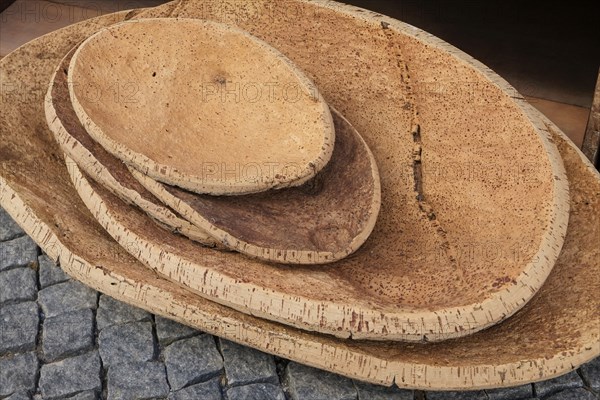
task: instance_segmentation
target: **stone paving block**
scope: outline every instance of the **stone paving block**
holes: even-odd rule
[[[99,331],[111,325],[122,324],[130,322],[134,322],[151,319],[151,314],[143,310],[117,300],[105,295],[101,295],[97,312],[97,326]]]
[[[600,356],[594,360],[584,365],[580,369],[583,377],[588,385],[596,392],[600,393]]]
[[[6,241],[25,235],[25,233],[15,221],[10,216],[6,210],[0,208],[0,242]]]
[[[35,300],[37,293],[37,285],[35,272],[32,268],[24,267],[0,272],[0,304],[7,302],[13,302],[31,300]]]
[[[36,380],[39,366],[39,362],[34,352],[12,355],[5,358],[0,358],[0,397],[10,395],[16,392],[28,391],[32,393],[35,389]]]
[[[96,391],[86,391],[67,398],[64,400],[100,400],[100,397]]]
[[[489,400],[514,400],[529,399],[533,397],[533,388],[531,384],[528,384],[519,386],[508,388],[485,390],[487,394]]]
[[[78,354],[91,349],[94,344],[94,318],[92,310],[88,309],[69,312],[55,317],[46,318],[43,324],[42,347],[44,358],[48,361],[53,361],[59,358],[74,354]]]
[[[168,400],[222,400],[223,398],[221,389],[218,378],[206,382],[190,386],[172,393],[169,396]]]
[[[40,290],[38,294],[38,301],[46,318],[56,316],[66,312],[84,309],[95,309],[97,300],[97,292],[76,281],[70,280]]]
[[[161,345],[165,346],[177,340],[194,336],[202,333],[196,329],[195,329],[166,318],[158,316],[155,316],[155,322],[158,339]]]
[[[453,391],[448,392],[426,392],[427,400],[487,400],[486,392],[482,391],[459,391],[461,392]]]
[[[5,399],[8,400],[31,400],[31,396],[28,392],[24,391],[20,391],[20,392],[15,393],[7,398]]]
[[[33,350],[36,344],[36,339],[38,331],[39,318],[38,305],[34,302],[23,302],[25,303],[11,304],[0,306],[0,355],[9,352],[26,351]]]
[[[144,361],[150,361],[154,358],[155,346],[154,339],[152,333],[152,324],[149,322],[135,322],[126,324],[111,326],[100,331],[99,338],[99,345],[100,355],[105,367],[121,363]]]
[[[255,400],[286,400],[285,395],[280,385],[276,385],[268,383],[257,383],[253,384],[233,387],[227,390],[227,394],[228,400],[246,400],[250,399]]]
[[[279,379],[277,374],[275,361],[273,356],[248,347],[243,346],[227,340],[219,339],[221,344],[221,349],[223,356],[227,381],[227,385],[232,386],[245,385],[251,383],[263,382],[266,383],[278,383]]]
[[[22,267],[33,266],[37,263],[38,249],[37,244],[32,239],[27,236],[23,236],[12,240],[4,242],[0,242],[0,271],[2,271],[17,267]]]
[[[403,390],[396,387],[388,387],[370,384],[356,381],[355,384],[358,394],[358,400],[414,400],[414,391],[410,390]]]
[[[548,397],[544,398],[544,400],[596,400],[599,398],[587,390],[583,388],[576,388],[574,389],[567,389],[554,394]]]
[[[109,368],[107,376],[108,388],[107,400],[128,400],[135,399],[139,400],[161,398],[167,397],[169,391],[169,387],[166,376],[165,367],[161,362],[134,362],[114,365]]]
[[[97,351],[93,351],[85,354],[42,366],[40,373],[39,387],[43,398],[48,399],[71,396],[80,392],[92,390],[93,391],[100,391],[102,386],[100,377],[101,371],[101,363],[99,355]]]
[[[219,374],[223,367],[223,360],[217,349],[214,339],[211,335],[202,335],[178,341],[173,343],[166,348],[163,353],[169,382],[173,390],[177,390],[189,385],[207,380]]]
[[[350,379],[334,374],[299,364],[294,362],[290,362],[287,367],[285,373],[285,381],[287,384],[291,400],[303,400],[307,399],[316,400],[357,400],[357,391]]]
[[[534,384],[537,397],[545,397],[566,389],[571,389],[576,388],[583,387],[583,382],[579,376],[576,371],[572,371],[567,374],[560,376],[556,378]]]
[[[70,279],[68,275],[58,266],[56,264],[51,258],[44,254],[43,254],[38,257],[39,273],[40,286],[43,288],[59,283],[64,282]]]

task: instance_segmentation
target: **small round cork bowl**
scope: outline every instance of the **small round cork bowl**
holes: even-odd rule
[[[70,100],[68,86],[68,67],[76,47],[64,57],[53,75],[45,100],[45,107],[46,119],[49,127],[62,150],[84,171],[93,179],[109,189],[113,193],[128,203],[137,206],[168,230],[179,233],[193,240],[208,246],[216,247],[219,243],[204,230],[192,224],[172,211],[140,184],[131,174],[126,166],[122,162],[107,151],[90,137],[85,129],[80,123],[74,111]]]
[[[102,30],[84,41],[73,56],[69,68],[69,85],[70,95],[76,114],[91,136],[113,155],[156,180],[195,192],[222,195],[254,193],[266,190],[301,185],[318,173],[330,159],[336,137],[329,108],[312,82],[282,54],[262,41],[241,30],[219,23],[194,19],[157,19],[124,22]]]

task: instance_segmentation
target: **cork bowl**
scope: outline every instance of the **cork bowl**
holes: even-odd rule
[[[60,149],[47,127],[42,100],[30,94],[44,92],[56,66],[73,45],[105,26],[141,15],[137,12],[125,12],[98,17],[54,32],[26,45],[0,60],[0,78],[8,89],[0,102],[0,204],[67,273],[88,285],[118,299],[209,332],[283,357],[365,381],[409,388],[444,390],[487,388],[517,385],[550,378],[567,372],[600,354],[599,325],[600,256],[596,241],[600,227],[600,175],[565,136],[524,102],[518,101],[525,115],[557,145],[564,159],[572,189],[570,195],[571,212],[564,247],[544,285],[534,298],[509,320],[467,337],[439,343],[359,342],[303,331],[236,311],[196,295],[171,280],[152,273],[112,239],[85,206],[72,186]],[[288,4],[299,8],[293,13],[295,22],[308,29],[313,23],[323,26],[315,17],[324,16],[351,32],[365,22],[379,23],[383,17],[337,3],[293,1]],[[457,59],[486,76],[494,75],[464,54],[423,32],[399,22],[386,19],[387,28],[417,37],[431,47],[451,51]],[[188,7],[211,6],[205,2],[179,2],[168,4],[148,11],[140,16],[192,15]],[[351,119],[355,125],[369,125],[369,118],[355,113]],[[358,98],[362,92],[353,88],[351,98]],[[507,91],[507,85],[498,80],[498,86]],[[353,74],[340,74],[347,82]]]
[[[355,129],[337,112],[333,110],[336,142],[330,162],[315,177],[302,186],[240,196],[217,196],[197,194],[158,182],[134,169],[130,169],[91,138],[76,116],[68,94],[68,68],[74,49],[60,63],[51,82],[46,98],[46,116],[49,126],[66,155],[90,178],[104,186],[127,203],[136,205],[173,232],[182,234],[208,246],[228,248],[256,258],[288,264],[310,264],[334,262],[353,253],[366,241],[373,229],[379,212],[381,195],[378,170],[373,155]],[[182,211],[193,224],[177,214]]]
[[[91,138],[76,116],[70,101],[68,85],[68,70],[69,64],[76,47],[65,57],[58,66],[51,80],[45,99],[45,110],[47,123],[61,149],[86,173],[127,203],[139,207],[162,226],[174,232],[179,233],[193,240],[208,246],[216,247],[218,242],[204,230],[192,224],[167,207],[140,184],[132,175],[124,164]]]
[[[123,234],[142,244],[133,254],[156,271],[210,299],[248,313],[305,329],[356,339],[436,341],[469,335],[506,319],[526,304],[545,282],[561,250],[568,221],[568,181],[555,144],[518,94],[502,79],[447,44],[399,22],[338,5],[299,1],[285,3],[296,12],[273,15],[264,2],[253,2],[254,18],[236,19],[228,14],[210,14],[220,8],[204,8],[212,2],[179,2],[176,15],[235,23],[280,49],[316,82],[329,103],[343,114],[361,134],[377,161],[381,182],[381,213],[370,238],[351,256],[330,265],[284,267],[255,261],[237,254],[213,251],[156,231],[131,212],[107,227],[117,230],[125,227]],[[312,43],[316,47],[307,49],[303,43]],[[352,40],[348,40],[347,31],[353,32]]]
[[[157,180],[195,192],[222,195],[253,193],[271,189],[300,185],[310,179],[326,165],[332,154],[335,133],[329,108],[311,81],[283,55],[265,43],[238,29],[215,22],[192,19],[157,19],[121,23],[102,30],[84,41],[73,56],[69,68],[69,91],[76,114],[91,136],[108,151],[126,163]]]
[[[132,169],[131,173],[145,188],[170,207],[217,239],[224,246],[254,258],[286,264],[319,264],[336,262],[352,254],[367,240],[375,225],[380,208],[381,196],[378,170],[372,154],[359,134],[345,118],[336,111],[332,110],[336,134],[336,142],[330,162],[314,179],[299,187],[242,196],[213,196],[196,194],[158,182]]]

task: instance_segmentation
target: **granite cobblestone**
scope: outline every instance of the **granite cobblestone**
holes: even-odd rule
[[[37,291],[36,272],[31,268],[24,267],[26,268],[17,268],[10,270],[0,272],[0,294],[0,304],[11,302],[15,302],[31,300],[35,300],[37,295]]]
[[[25,233],[19,226],[10,216],[6,210],[0,208],[0,242],[8,241],[21,236],[25,235]]]
[[[154,358],[155,346],[152,331],[152,326],[150,322],[134,322],[129,324],[111,326],[100,331],[99,338],[99,350],[105,367],[121,363],[150,361]]]
[[[195,329],[172,320],[160,316],[156,316],[155,319],[156,330],[159,341],[162,346],[166,346],[177,340],[191,337],[200,334],[201,332]]]
[[[183,339],[173,343],[164,350],[164,358],[167,370],[168,379],[172,390],[178,390],[195,383],[200,383],[218,375],[223,368],[223,358],[217,349],[215,341],[213,337],[205,334],[187,339]]]
[[[164,364],[159,362],[129,362],[111,366],[108,371],[108,375],[107,379],[108,391],[107,400],[128,400],[135,399],[142,400],[168,397],[169,392],[169,386],[167,382],[165,368]]]
[[[68,275],[50,258],[47,255],[43,254],[38,257],[39,273],[39,279],[41,288],[45,288],[49,286],[69,280]]]
[[[27,236],[23,236],[4,242],[0,242],[0,271],[3,271],[19,267],[32,267],[37,265],[38,248],[35,242]]]
[[[21,352],[34,350],[38,333],[39,316],[38,305],[34,302],[24,302],[22,303],[4,305],[0,306],[0,355],[10,352]]]
[[[101,362],[97,350],[92,352],[41,366],[39,385],[41,394],[44,399],[55,399],[74,395],[80,392],[89,390],[100,391],[102,387],[100,376],[101,372]]]
[[[236,386],[259,382],[268,383],[279,383],[279,378],[277,374],[275,361],[273,356],[267,354],[242,345],[237,344],[227,340],[220,339],[221,349],[224,361],[227,383],[230,386]]]
[[[31,392],[34,391],[39,368],[39,362],[36,354],[32,352],[12,355],[0,359],[0,397],[10,395],[16,392],[23,391]]]
[[[566,389],[573,389],[583,387],[583,382],[581,378],[576,371],[572,371],[569,373],[556,378],[534,384],[536,396],[543,398],[553,394],[557,392],[562,391]]]
[[[53,361],[66,356],[83,352],[91,349],[94,344],[94,317],[93,312],[89,309],[83,309],[62,314],[55,317],[46,318],[43,324],[42,344],[42,350],[46,361]]]
[[[74,311],[82,309],[95,309],[97,300],[97,292],[76,281],[71,280],[47,287],[39,291],[38,296],[38,301],[46,318],[56,316],[70,311]]]
[[[97,312],[97,326],[98,330],[101,330],[112,325],[122,324],[130,322],[135,322],[149,320],[151,319],[151,314],[143,310],[130,305],[107,296],[100,296],[99,305]]]

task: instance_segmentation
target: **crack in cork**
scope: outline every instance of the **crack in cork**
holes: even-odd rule
[[[441,246],[442,256],[447,257],[453,268],[459,275],[459,279],[464,281],[464,273],[459,264],[457,251],[451,244],[447,236],[446,230],[442,227],[432,206],[428,203],[424,193],[424,186],[422,156],[424,151],[422,139],[422,131],[419,122],[419,115],[414,92],[412,88],[408,65],[402,58],[398,48],[397,58],[398,60],[398,66],[401,70],[401,79],[405,89],[407,103],[404,108],[412,111],[411,123],[412,129],[411,128],[414,145],[412,156],[412,162],[414,189],[418,206],[422,216],[427,220],[440,240]],[[391,40],[390,35],[387,31],[386,27],[383,27],[386,37]]]

